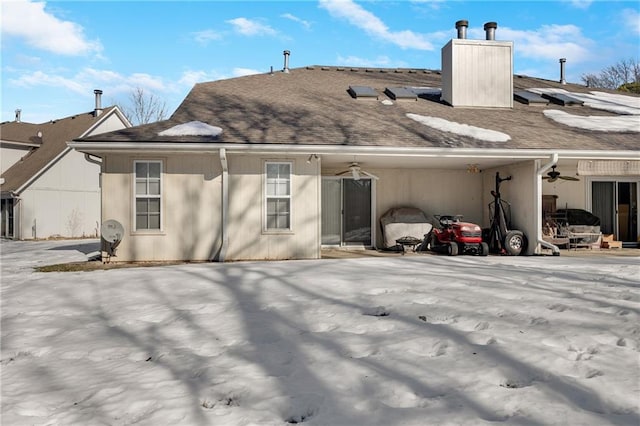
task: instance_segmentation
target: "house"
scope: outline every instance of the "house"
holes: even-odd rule
[[[459,21],[459,36],[442,48],[442,71],[319,66],[289,68],[290,51],[285,51],[283,71],[196,84],[169,120],[74,140],[69,145],[79,151],[102,158],[102,219],[118,224],[117,248],[113,260],[216,260],[320,258],[322,247],[381,247],[379,219],[390,207],[414,206],[428,214],[463,214],[466,220],[489,226],[489,205],[497,173],[513,178],[501,185],[502,196],[511,203],[512,226],[523,231],[529,242],[524,253],[531,254],[558,249],[542,239],[542,195],[555,195],[556,205],[601,212],[604,227],[627,241],[637,242],[637,203],[640,187],[640,98],[561,82],[513,74],[513,43],[495,40],[495,23],[485,25],[487,40],[466,40],[466,22]],[[553,167],[564,175],[578,176],[578,180],[544,180]],[[624,204],[629,209],[626,218],[616,214]]]
[[[99,183],[100,165],[99,160],[69,148],[66,143],[74,138],[94,135],[129,127],[130,123],[116,106],[101,108],[101,90],[95,90],[96,107],[93,111],[43,123],[22,123],[20,110],[16,110],[16,121],[0,123],[0,144],[2,171],[0,179],[1,197],[1,218],[0,233],[2,237],[17,239],[34,239],[39,238],[97,236],[99,232],[100,216],[100,187]]]

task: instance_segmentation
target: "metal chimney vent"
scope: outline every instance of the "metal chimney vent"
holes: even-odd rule
[[[15,112],[15,122],[21,122],[21,109],[16,109]]]
[[[468,21],[466,20],[460,20],[455,23],[456,30],[457,28],[458,39],[467,39],[466,35],[468,26]]]
[[[488,22],[484,24],[484,29],[486,33],[486,40],[495,40],[495,32],[498,26],[496,22]]]
[[[102,112],[101,101],[102,90],[96,89],[94,90],[95,98],[95,107],[94,114],[97,118]]]
[[[566,85],[565,74],[565,68],[566,58],[561,58],[559,59],[560,67],[560,83],[564,85],[565,83]]]
[[[283,72],[285,73],[289,73],[289,61],[290,51],[288,50],[286,50],[283,52],[284,56],[284,65]]]

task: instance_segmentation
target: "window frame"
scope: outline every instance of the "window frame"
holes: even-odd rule
[[[274,234],[293,233],[293,161],[281,160],[264,160],[263,189],[263,233],[268,234]],[[288,179],[286,182],[288,186],[287,190],[288,194],[269,194],[269,186],[268,169],[270,165],[287,165],[289,169]],[[288,200],[288,228],[269,228],[269,221],[268,204],[271,199]],[[280,180],[280,176],[277,177],[275,183],[277,185],[284,182],[284,180]]]
[[[163,224],[164,220],[164,213],[163,198],[164,186],[163,182],[164,166],[163,160],[153,159],[139,159],[133,161],[132,186],[133,197],[132,216],[133,225],[131,230],[135,233],[142,234],[153,234],[162,233],[164,230]],[[137,187],[138,180],[137,173],[137,166],[142,163],[147,164],[159,164],[160,169],[159,174],[159,194],[137,194]],[[143,199],[147,200],[151,199],[155,199],[159,200],[159,228],[138,228],[138,223],[137,218],[138,214],[137,209],[137,203],[139,199]],[[150,181],[148,175],[145,179],[148,187]],[[149,217],[149,212],[147,212],[147,220]]]

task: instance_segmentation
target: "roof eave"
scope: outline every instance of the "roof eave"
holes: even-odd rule
[[[78,151],[92,155],[148,152],[161,153],[216,153],[221,149],[225,149],[228,154],[240,153],[249,154],[279,153],[296,154],[312,154],[325,155],[352,154],[378,156],[407,156],[460,158],[509,158],[518,160],[546,158],[555,153],[564,159],[593,159],[640,160],[640,151],[571,150],[552,149],[476,148],[400,147],[370,146],[299,145],[285,144],[238,144],[212,143],[130,142],[89,142],[74,141],[67,144]]]

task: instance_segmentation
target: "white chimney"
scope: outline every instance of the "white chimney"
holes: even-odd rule
[[[495,40],[495,32],[497,28],[497,23],[495,22],[488,22],[484,24],[484,29],[486,33],[486,40]]]
[[[468,26],[468,21],[466,20],[460,20],[455,23],[455,24],[457,31],[458,40],[459,39],[466,39],[467,30]]]
[[[94,114],[97,118],[102,112],[101,99],[102,92],[103,94],[102,90],[96,89],[94,90],[95,98],[95,107]]]
[[[495,21],[486,23],[484,28],[487,32],[487,38],[491,41],[468,39],[460,37],[466,28],[467,21],[457,21],[458,37],[452,39],[441,49],[442,89],[441,100],[454,107],[513,108],[513,41],[494,41],[496,25]]]
[[[565,75],[565,68],[566,58],[561,58],[559,59],[560,67],[560,84],[566,84]]]
[[[16,109],[15,112],[15,122],[21,122],[21,109]]]
[[[288,50],[284,50],[283,55],[284,53],[284,65],[283,72],[285,73],[289,73],[289,61],[290,51]]]

